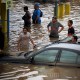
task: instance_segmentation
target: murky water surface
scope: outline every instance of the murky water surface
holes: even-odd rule
[[[1,68],[0,73],[0,80],[79,80],[80,78],[80,73],[79,69],[75,68],[71,68],[61,67],[49,66],[35,65],[20,64],[11,64],[5,63],[7,64],[0,64],[0,70]]]
[[[0,80],[80,80],[80,69],[78,68],[63,67],[53,66],[47,66],[26,64],[18,64],[4,63],[0,63]],[[10,41],[9,46],[10,44],[10,50],[11,52],[16,51],[17,51],[17,40],[19,36],[19,34],[22,30],[23,26],[23,22],[22,17],[24,15],[23,6],[25,5],[29,6],[29,11],[31,12],[31,16],[34,9],[33,8],[33,4],[35,3],[31,2],[25,2],[22,0],[19,1],[15,0],[14,1],[14,6],[12,10],[10,12]],[[50,44],[49,36],[48,38],[49,33],[47,31],[47,24],[50,22],[53,15],[53,9],[54,5],[49,3],[47,4],[40,5],[40,7],[42,10],[44,14],[44,16],[42,18],[42,27],[40,28],[34,27],[32,24],[31,30],[31,34],[33,39],[36,44],[40,44],[39,45],[38,49],[39,48],[48,44],[49,42]],[[75,4],[73,4],[71,10],[71,14],[68,16],[64,16],[64,18],[63,19],[59,19],[59,23],[60,21],[64,26],[65,27],[64,31],[63,31],[58,35],[60,35],[60,39],[62,39],[66,37],[67,33],[68,25],[67,27],[67,22],[70,18],[71,19],[74,21],[74,24],[73,24],[75,28],[77,35],[78,36],[80,36],[80,6]],[[77,0],[75,3],[79,4],[78,3]],[[30,48],[31,50],[32,48],[32,44]]]

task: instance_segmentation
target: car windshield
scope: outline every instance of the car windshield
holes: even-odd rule
[[[43,47],[38,49],[36,48],[32,51],[28,53],[26,53],[25,57],[28,57],[41,51],[45,49],[47,46],[52,45],[52,43],[48,43],[50,44],[43,46]]]
[[[44,50],[44,47],[40,49],[35,49],[32,51],[27,52],[29,53],[25,53],[25,55],[23,56],[28,57],[29,57],[34,54],[38,53],[40,51]]]

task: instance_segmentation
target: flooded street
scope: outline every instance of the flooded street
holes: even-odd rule
[[[22,17],[25,13],[24,14],[23,8],[26,4],[29,8],[29,10],[31,14],[31,16],[34,10],[34,3],[30,2],[28,2],[21,0],[23,1],[15,1],[13,7],[13,8],[10,12],[10,34],[9,45],[11,49],[9,50],[13,51],[17,51],[16,45],[17,47],[17,42],[19,35],[22,30],[24,22],[23,23]],[[41,26],[43,27],[39,28],[34,26],[33,25],[32,23],[31,30],[31,34],[33,39],[35,43],[36,44],[40,44],[39,48],[40,47],[42,46],[40,45],[45,45],[49,43],[50,42],[49,38],[49,34],[47,30],[47,26],[48,24],[51,20],[54,14],[54,5],[52,4],[48,4],[50,3],[46,4],[40,5],[40,8],[43,12],[44,13],[42,19],[41,17],[42,22]],[[80,24],[79,22],[80,20],[80,14],[79,9],[80,11],[80,6],[76,6],[76,8],[74,4],[71,9],[71,14],[68,16],[65,15],[63,19],[59,19],[58,21],[62,23],[64,27],[64,30],[59,34],[60,36],[59,40],[60,39],[62,39],[66,37],[67,35],[67,31],[68,29],[67,22],[70,18],[71,19],[73,20],[73,25],[75,28],[77,34],[79,37],[80,29],[79,31],[80,27],[79,28]],[[32,45],[31,46],[32,48]]]
[[[65,67],[51,66],[35,65],[27,64],[23,64],[7,63],[0,63],[0,80],[80,80],[80,68]],[[20,32],[22,31],[23,25],[24,21],[23,23],[22,17],[24,14],[23,8],[26,4],[29,8],[30,13],[31,11],[31,15],[32,15],[34,8],[34,3],[32,2],[20,0],[18,1],[19,0],[14,0],[14,2],[13,6],[14,6],[12,10],[10,10],[10,34],[9,47],[10,52],[11,52],[15,53],[17,50],[17,42]],[[42,24],[40,25],[43,27],[39,28],[35,27],[32,23],[31,28],[31,34],[33,39],[36,45],[37,43],[38,47],[38,48],[42,48],[41,47],[46,45],[50,43],[49,34],[47,30],[47,26],[48,24],[51,20],[54,14],[54,5],[49,3],[41,5],[40,4],[40,9],[42,10],[44,15],[43,16],[41,19],[42,20]],[[62,39],[66,37],[67,35],[67,29],[68,31],[67,21],[70,19],[74,20],[73,21],[73,25],[76,31],[78,37],[79,35],[80,37],[80,5],[79,7],[80,3],[78,2],[74,2],[77,4],[73,4],[71,7],[71,11],[69,17],[68,15],[63,18],[64,19],[59,19],[58,21],[62,23],[64,26],[64,30],[59,34],[60,36],[59,40],[60,39]],[[30,51],[32,48],[32,44],[30,47]]]
[[[0,80],[79,80],[80,78],[80,69],[78,68],[73,68],[65,67],[51,66],[47,66],[37,65],[33,65],[29,64],[31,65],[25,64],[16,64],[12,63],[14,64],[6,63],[4,64],[0,64],[0,70],[1,68],[0,73]]]

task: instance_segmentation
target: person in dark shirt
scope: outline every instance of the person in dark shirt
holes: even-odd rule
[[[69,26],[68,31],[68,36],[73,36],[75,33],[75,31],[72,25],[73,25],[73,21],[71,20],[69,20],[68,23],[68,28]]]
[[[77,37],[75,33],[74,27],[71,25],[73,25],[73,21],[72,20],[68,20],[68,31],[67,36],[64,40],[64,42],[66,42],[73,43],[77,41]],[[76,38],[76,39],[75,40],[75,38]]]
[[[22,18],[24,21],[24,27],[26,27],[26,28],[30,33],[31,25],[31,15],[29,11],[28,10],[28,6],[25,6],[24,9],[25,14]]]
[[[0,25],[0,53],[4,48],[4,33],[2,31],[2,27]]]

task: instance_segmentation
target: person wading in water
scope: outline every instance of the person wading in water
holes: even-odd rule
[[[58,39],[59,38],[59,34],[64,28],[64,26],[60,23],[58,22],[56,17],[54,17],[56,16],[52,17],[52,21],[47,25],[48,31],[50,33],[49,37],[52,38],[57,38]],[[59,28],[60,28],[60,29],[59,30]]]

